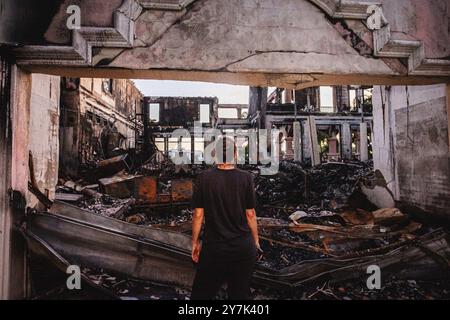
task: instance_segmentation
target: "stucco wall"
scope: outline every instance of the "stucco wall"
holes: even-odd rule
[[[393,35],[396,39],[413,40],[419,40],[423,42],[426,55],[427,58],[447,58],[450,54],[450,30],[449,26],[450,20],[450,1],[446,0],[381,0],[384,13],[390,24]]]
[[[388,88],[384,87],[375,87],[373,99],[374,107],[374,162],[375,168],[380,169],[384,175],[389,187],[394,194],[396,199],[419,208],[428,212],[450,217],[450,163],[447,108],[445,85],[411,87],[397,86]]]
[[[39,74],[32,74],[32,81],[30,112],[29,137],[29,149],[33,155],[34,172],[37,184],[42,192],[48,195],[51,199],[54,198],[55,188],[58,178],[59,136],[59,115],[60,87],[60,78],[56,76],[52,76]],[[34,206],[37,202],[36,198],[30,195],[30,207]]]

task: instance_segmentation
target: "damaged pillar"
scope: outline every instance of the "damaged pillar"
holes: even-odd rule
[[[345,110],[347,110],[347,109],[350,105],[349,97],[348,86],[341,86],[341,93],[340,100],[341,104],[340,106],[341,108],[345,106]]]
[[[249,117],[252,118],[257,114],[259,114],[259,128],[263,128],[265,124],[265,119],[267,103],[267,88],[259,87],[249,87]]]
[[[350,125],[349,123],[344,123],[342,124],[341,135],[342,157],[342,158],[346,160],[350,160],[352,157],[352,149],[351,142],[352,144]]]
[[[360,88],[356,89],[356,94],[357,106],[358,110],[357,111],[362,113],[363,111],[363,106],[364,94],[364,90]]]
[[[311,144],[310,139],[309,126],[308,122],[304,121],[306,122],[302,122],[303,129],[302,142],[302,159],[304,160],[311,159]]]
[[[285,103],[292,103],[293,97],[292,90],[290,89],[286,89],[284,90],[285,98]]]
[[[320,155],[320,151],[318,142],[317,129],[316,124],[315,117],[311,116],[310,118],[309,116],[309,121],[311,137],[311,142],[312,148],[311,150],[312,154],[312,165],[315,166],[320,164],[321,162]]]
[[[60,116],[59,112],[60,108],[60,77],[41,74],[32,74],[32,85],[30,103],[29,144],[29,149],[33,157],[33,168],[36,184],[43,193],[52,201],[55,196],[55,188],[58,182],[59,152],[59,130]],[[27,198],[29,207],[35,207],[38,203],[38,199],[30,194]]]
[[[28,131],[30,110],[31,82],[31,74],[24,72],[16,66],[8,64],[1,57],[2,71],[2,88],[1,93],[2,107],[0,111],[0,142],[3,148],[0,154],[0,284],[0,299],[24,299],[27,293],[26,272],[26,246],[22,236],[15,226],[24,213],[24,208],[19,206],[18,195],[26,196],[28,188]],[[15,201],[11,201],[9,190],[15,190]],[[3,88],[5,79],[8,85]]]
[[[309,150],[311,161],[312,166],[315,166],[320,164],[321,162],[320,158],[320,154],[318,142],[317,131],[315,119],[315,117],[311,116],[307,118],[307,119],[305,127],[305,133],[306,137],[307,137]]]
[[[11,175],[11,146],[10,123],[9,112],[10,108],[11,68],[9,62],[0,57],[0,84],[1,88],[0,93],[1,104],[0,113],[0,144],[2,147],[0,154],[0,300],[7,299],[9,295],[8,292],[10,269],[9,260],[10,262],[9,247],[10,243],[9,238],[9,231],[11,227],[11,209],[8,194],[8,190],[11,183],[10,179]]]
[[[248,108],[249,116],[251,117],[257,114],[258,108],[258,88],[256,87],[249,87],[249,110]]]
[[[268,93],[268,88],[264,87],[258,87],[259,91],[258,94],[259,100],[260,120],[260,128],[261,126],[261,125],[265,124],[266,120],[267,99]]]
[[[328,158],[329,160],[338,161],[339,159],[338,141],[335,135],[334,135],[330,138],[328,138],[328,144],[329,148],[328,153]]]
[[[368,159],[368,144],[367,127],[367,123],[363,122],[360,125],[360,161],[367,161]]]
[[[300,122],[296,121],[293,124],[293,141],[294,161],[301,161],[302,159],[302,148],[301,137],[302,139],[301,131],[301,127]]]
[[[142,103],[143,122],[144,128],[143,155],[144,159],[146,159],[150,157],[155,151],[151,142],[152,136],[150,124],[150,103],[146,100],[145,99]]]

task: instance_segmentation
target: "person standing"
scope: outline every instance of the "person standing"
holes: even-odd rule
[[[257,227],[256,206],[256,199],[252,175],[245,171],[238,169],[235,165],[237,154],[236,147],[233,139],[221,137],[217,142],[223,151],[222,155],[234,154],[232,161],[217,161],[223,157],[216,157],[216,166],[201,173],[198,177],[194,188],[193,201],[194,210],[192,226],[192,259],[197,265],[196,275],[193,283],[191,300],[208,300],[214,298],[223,284],[227,284],[228,300],[245,300],[250,298],[249,292],[251,279],[254,269],[258,251],[260,247]],[[199,237],[204,221],[204,235],[202,242]]]

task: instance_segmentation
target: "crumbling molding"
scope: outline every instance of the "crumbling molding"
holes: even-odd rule
[[[112,55],[96,59],[92,58],[92,48],[131,48],[135,45],[134,32],[135,21],[139,16],[143,9],[156,10],[184,10],[197,0],[124,0],[122,6],[114,12],[114,27],[109,28],[89,27],[82,27],[78,30],[73,31],[73,42],[71,46],[26,46],[15,49],[17,63],[23,65],[60,66],[74,67],[79,66],[93,66],[101,60],[108,61],[107,59],[117,56],[117,51]],[[422,76],[450,76],[450,60],[438,59],[427,59],[425,55],[424,44],[417,40],[405,40],[393,39],[389,24],[386,20],[382,29],[370,31],[373,35],[373,45],[374,49],[373,56],[385,58],[408,59],[408,74]],[[378,3],[353,0],[307,0],[322,10],[332,19],[361,20],[366,23],[369,16],[369,8],[374,5],[382,6]]]
[[[72,46],[26,46],[15,49],[16,58],[18,65],[58,65],[81,66],[88,66],[92,65],[92,47],[119,48],[132,48],[134,40],[134,21],[140,14],[143,8],[134,0],[124,0],[122,6],[114,12],[114,27],[82,27],[77,30],[73,30],[72,39]]]
[[[180,11],[184,9],[191,4],[197,0],[138,0],[141,6],[145,9],[166,10]]]
[[[375,55],[380,57],[401,58],[409,57],[411,55],[418,49],[422,46],[421,42],[416,40],[396,40],[391,38],[392,34],[389,25],[387,25],[379,30],[375,30],[373,34],[374,36],[374,51]]]
[[[379,57],[400,58],[408,58],[408,73],[412,75],[437,75],[446,76],[450,75],[450,60],[438,59],[427,59],[425,55],[425,51],[423,43],[421,41],[413,40],[400,40],[392,39],[392,35],[389,24],[379,30],[375,30],[373,34],[374,42],[374,55]]]
[[[347,19],[361,19],[365,20],[369,17],[368,8],[372,5],[381,5],[380,3],[372,2],[357,1],[341,0],[308,0],[320,8],[327,13],[330,17],[334,18]]]
[[[450,60],[438,59],[429,59],[425,57],[425,50],[422,44],[409,58],[409,74],[414,75],[431,75],[450,76]]]
[[[415,40],[406,40],[392,39],[392,33],[388,23],[382,29],[373,31],[373,36],[374,56],[386,58],[408,58],[408,73],[411,75],[422,75],[427,76],[429,75],[450,76],[450,60],[438,59],[427,59],[425,55],[424,45],[421,41]],[[374,5],[381,6],[381,3],[369,2],[363,2],[343,0],[309,0],[327,13],[331,18],[348,19],[357,19],[366,20],[369,16],[368,12],[369,7]]]

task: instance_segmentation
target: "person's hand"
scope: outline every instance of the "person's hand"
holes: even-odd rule
[[[197,241],[192,243],[192,260],[196,263],[198,263],[201,249],[201,245],[202,246],[200,241]]]
[[[262,257],[264,252],[263,251],[260,246],[259,242],[258,242],[254,245],[256,245],[257,253],[257,261],[261,260]]]

